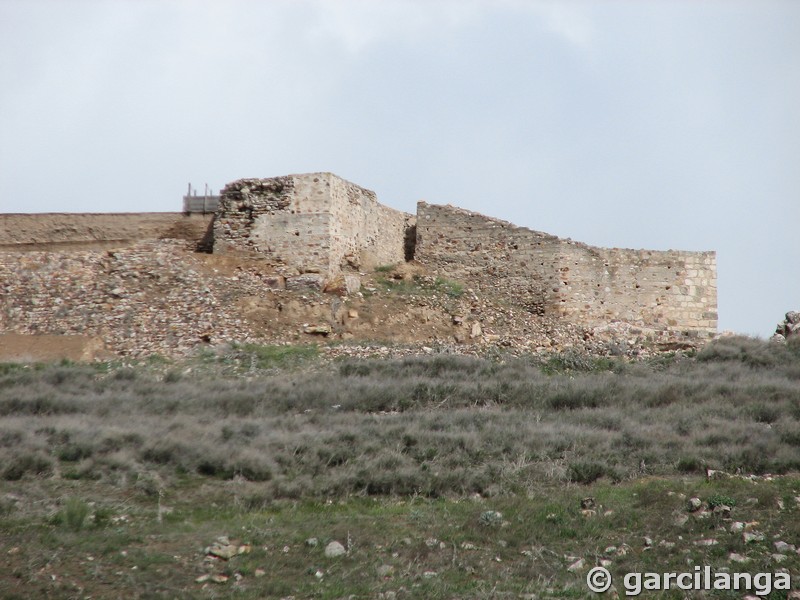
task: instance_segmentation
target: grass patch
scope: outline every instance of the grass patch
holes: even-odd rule
[[[355,497],[315,501],[307,499],[250,504],[241,499],[257,494],[260,484],[231,484],[192,478],[172,483],[161,501],[170,501],[170,513],[164,517],[152,498],[92,483],[92,492],[126,512],[110,512],[103,527],[93,525],[85,502],[75,501],[74,516],[53,524],[37,513],[34,501],[0,518],[5,545],[16,550],[4,556],[6,567],[0,575],[0,597],[12,597],[24,579],[26,598],[68,597],[73,581],[79,581],[82,596],[132,597],[145,592],[152,597],[209,598],[233,596],[246,599],[292,595],[299,598],[400,597],[411,591],[431,600],[457,598],[516,598],[529,593],[548,600],[593,597],[584,584],[587,570],[603,559],[618,582],[628,572],[685,572],[697,563],[717,570],[729,566],[728,556],[732,551],[749,557],[749,563],[735,563],[736,571],[753,573],[770,569],[775,539],[790,542],[800,531],[800,521],[795,507],[780,509],[776,500],[790,498],[800,486],[798,478],[752,481],[676,477],[639,480],[611,484],[605,480],[581,486],[545,485],[527,494],[487,498]],[[704,517],[688,511],[686,497],[722,498],[731,509],[731,521],[758,522],[758,531],[770,542],[745,544],[742,535],[716,516]],[[56,483],[27,482],[15,490],[24,499],[57,493]],[[209,559],[206,549],[222,536],[240,552],[226,560]],[[325,547],[333,540],[343,544],[347,554],[337,558],[325,557]],[[780,565],[795,573],[800,566],[800,556],[788,551]],[[220,583],[196,581],[204,575],[224,576]],[[581,558],[585,566],[569,570]]]
[[[429,296],[437,293],[444,294],[452,299],[460,298],[464,292],[464,285],[454,281],[439,277],[433,277],[414,275],[410,279],[402,278],[396,278],[389,276],[391,269],[387,271],[377,271],[381,274],[377,277],[376,283],[384,288],[384,291],[404,295],[420,295]]]

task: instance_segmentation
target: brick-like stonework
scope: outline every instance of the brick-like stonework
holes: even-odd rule
[[[257,252],[282,275],[290,277],[306,273],[318,273],[327,278],[334,278],[344,269],[371,268],[378,265],[404,261],[404,235],[412,216],[377,203],[376,194],[327,172],[260,179],[241,179],[227,185],[222,191],[214,228],[214,252],[249,251]]]
[[[617,321],[625,322],[647,329],[695,337],[707,337],[717,332],[716,258],[714,252],[658,251],[598,248],[535,231],[465,210],[448,206],[431,205],[423,202],[418,204],[416,259],[443,276],[466,282],[477,290],[498,292],[535,314],[557,315],[576,323],[591,326]]]

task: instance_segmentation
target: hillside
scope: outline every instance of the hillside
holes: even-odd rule
[[[101,248],[78,249],[31,244],[0,254],[0,332],[7,334],[0,349],[0,358],[100,358],[114,356],[140,357],[155,354],[179,356],[233,342],[336,344],[344,354],[347,346],[392,345],[433,347],[459,353],[472,353],[493,347],[538,352],[576,348],[599,354],[636,354],[675,347],[663,346],[634,327],[621,323],[598,327],[581,327],[553,317],[531,314],[505,294],[487,289],[481,292],[429,272],[424,265],[414,262],[383,266],[359,275],[357,289],[348,291],[344,277],[331,283],[325,291],[308,287],[290,288],[256,256],[243,254],[216,255],[196,251],[200,240],[161,239],[141,242],[117,243],[112,249],[104,239]],[[42,343],[18,335],[62,335],[68,339],[43,338]]]
[[[751,575],[750,593],[769,593],[762,578],[755,588],[752,575],[769,572],[771,583],[800,569],[800,453],[800,347],[792,341],[785,345],[735,338],[716,341],[693,358],[670,354],[639,361],[590,357],[573,351],[544,357],[495,354],[490,358],[443,355],[389,359],[333,359],[313,346],[237,346],[179,361],[157,359],[78,365],[0,365],[0,552],[7,566],[0,575],[2,598],[214,598],[553,599],[598,597],[585,586],[590,568],[604,567],[613,575],[617,594],[625,593],[626,573],[694,572],[695,567]],[[744,598],[749,591],[692,593],[691,597]],[[683,598],[687,593],[675,588],[650,597]],[[788,598],[784,587],[766,597]]]

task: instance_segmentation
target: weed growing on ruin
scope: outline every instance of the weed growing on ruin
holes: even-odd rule
[[[378,271],[381,273],[377,278],[375,282],[387,292],[405,295],[419,295],[428,296],[438,293],[443,294],[450,298],[456,299],[461,297],[464,292],[464,288],[463,284],[447,279],[440,277],[427,277],[415,275],[410,278],[398,278],[385,276],[392,271],[390,269],[387,271]]]

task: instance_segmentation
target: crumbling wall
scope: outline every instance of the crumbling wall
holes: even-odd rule
[[[458,208],[423,203],[418,204],[416,259],[434,269],[441,275],[461,280],[478,290],[500,292],[533,314],[560,316],[578,324],[595,326],[614,321],[623,321],[645,328],[696,337],[706,337],[715,333],[717,327],[716,258],[713,252],[658,251],[597,248],[528,229]]]
[[[51,356],[41,353],[41,346],[50,338],[37,336],[68,336],[64,344],[73,353],[77,351],[71,343],[83,339],[96,357],[98,349],[85,340],[102,340],[109,351],[118,355],[141,356],[156,353],[167,355],[183,354],[208,341],[216,343],[237,340],[247,340],[253,333],[231,304],[232,290],[252,295],[265,288],[263,279],[250,275],[244,270],[237,270],[235,276],[209,275],[189,243],[181,240],[155,240],[142,242],[110,251],[32,251],[20,252],[0,251],[0,335],[0,345],[9,344],[2,356],[14,354],[45,360]],[[10,345],[17,340],[22,346]],[[15,339],[10,334],[24,336]]]
[[[373,192],[346,181],[330,173],[313,173],[263,179],[244,179],[230,183],[223,189],[214,227],[214,252],[248,251],[258,253],[280,274],[290,277],[306,273],[319,273],[325,278],[333,278],[345,267],[358,268],[403,261],[403,239],[408,215],[381,205]]]
[[[43,213],[39,214],[0,214],[0,249],[10,251],[34,251],[48,249],[63,251],[71,249],[79,250],[132,244],[147,240],[168,238],[201,241],[212,219],[211,215],[172,213]]]

